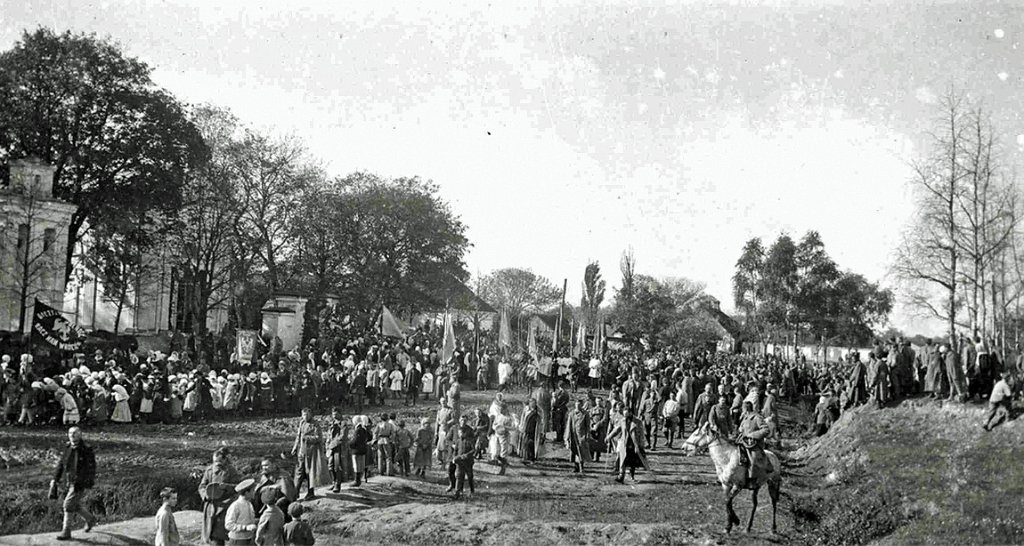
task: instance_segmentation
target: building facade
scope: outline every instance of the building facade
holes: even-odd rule
[[[31,326],[33,305],[36,299],[56,309],[63,308],[66,252],[69,228],[72,216],[78,207],[53,197],[54,168],[34,158],[12,161],[9,165],[10,176],[7,185],[0,188],[0,330],[28,332]]]

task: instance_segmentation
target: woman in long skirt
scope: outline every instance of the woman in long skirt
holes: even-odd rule
[[[114,409],[110,420],[116,423],[131,423],[132,419],[132,415],[129,406],[129,395],[125,387],[116,382],[111,388],[114,400]]]

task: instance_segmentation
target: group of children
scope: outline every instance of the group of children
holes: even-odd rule
[[[260,491],[262,508],[258,514],[254,511],[253,500],[256,482],[252,479],[246,479],[235,487],[238,497],[229,508],[226,518],[226,523],[231,545],[250,546],[313,546],[315,542],[311,527],[302,517],[304,510],[303,506],[296,502],[288,505],[288,514],[291,520],[286,523],[285,515],[277,503],[277,496],[281,493],[275,488],[265,488]],[[163,489],[160,494],[162,504],[155,517],[155,546],[179,546],[181,542],[174,515],[174,510],[178,500],[177,490],[168,487]]]

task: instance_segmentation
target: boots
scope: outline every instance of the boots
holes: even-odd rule
[[[63,512],[63,521],[61,533],[55,537],[56,540],[61,541],[66,541],[72,538],[71,532],[72,520],[74,516],[73,514],[68,512]]]

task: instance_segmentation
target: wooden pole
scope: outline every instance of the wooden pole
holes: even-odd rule
[[[553,352],[557,353],[560,331],[563,318],[563,314],[567,287],[567,279],[564,279],[563,285],[563,289],[557,322],[556,323],[556,327],[554,335]]]

